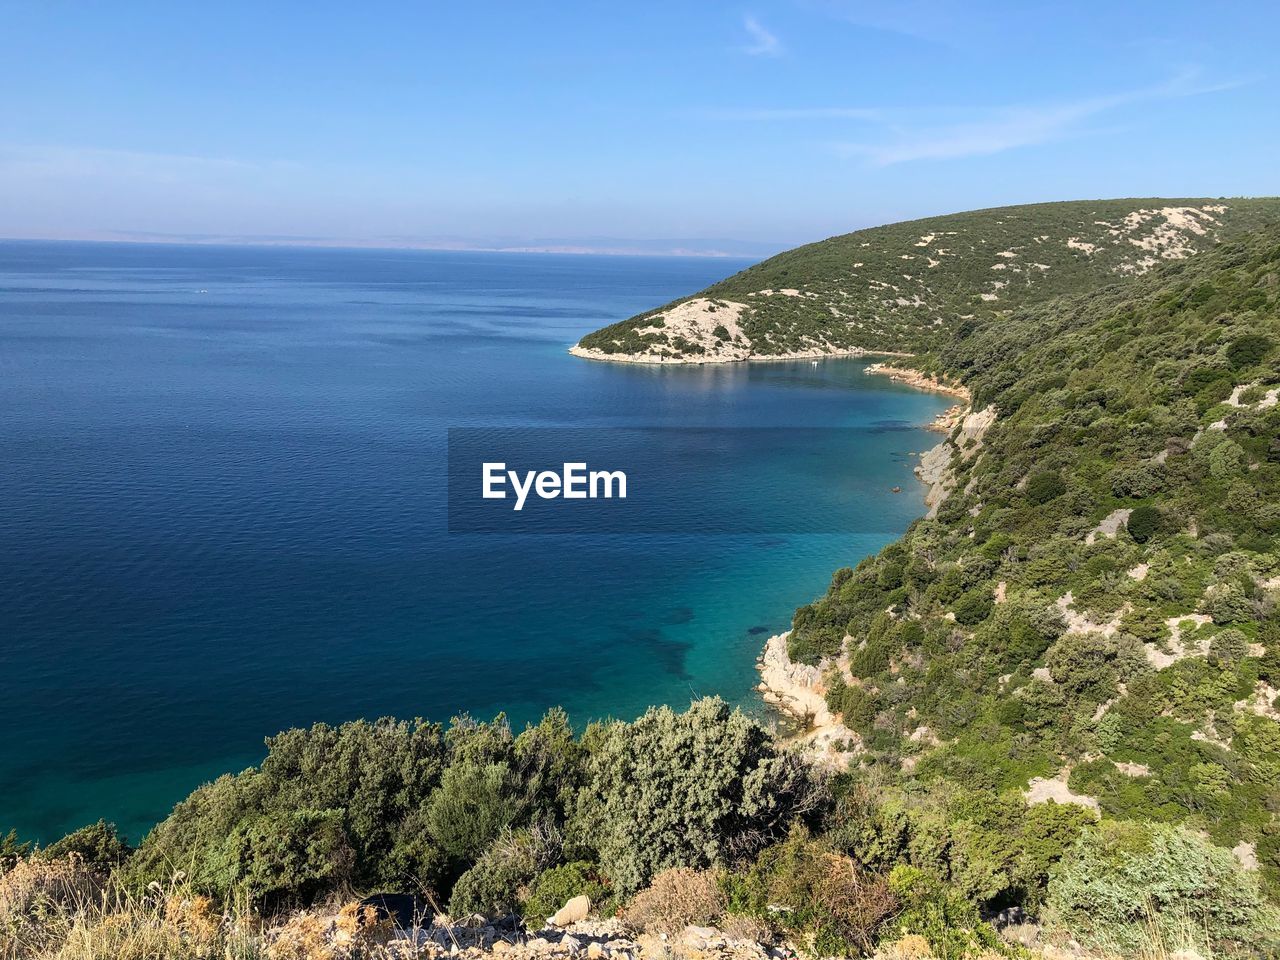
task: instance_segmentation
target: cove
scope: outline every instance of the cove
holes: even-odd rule
[[[264,737],[290,726],[391,714],[443,721],[462,712],[524,724],[557,704],[578,724],[714,693],[756,709],[754,665],[764,638],[785,628],[795,607],[823,591],[833,570],[881,548],[924,512],[912,467],[937,438],[922,428],[950,401],[865,373],[861,359],[660,368],[584,361],[565,352],[585,332],[701,287],[745,265],[725,260],[79,244],[0,243],[0,410],[0,544],[0,830],[46,842],[103,815],[136,840],[198,783],[259,761]],[[722,475],[723,453],[691,432],[681,461],[697,468],[718,511],[772,516],[771,532],[507,535],[448,532],[445,455],[448,430],[624,429],[631,427],[724,431],[739,436],[734,463],[751,462],[749,483]],[[814,484],[843,495],[849,509],[825,533],[805,530]],[[777,429],[848,430],[849,443],[779,443]]]

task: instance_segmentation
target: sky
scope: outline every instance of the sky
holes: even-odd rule
[[[207,3],[1,0],[0,5],[0,238],[195,240],[754,254],[890,221],[1012,203],[1099,197],[1272,195],[1280,193],[1280,5],[1270,2],[948,2],[944,0],[758,0],[754,2],[587,0]]]

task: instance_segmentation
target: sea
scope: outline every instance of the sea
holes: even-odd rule
[[[923,491],[911,469],[937,437],[923,428],[949,401],[864,372],[867,361],[853,358],[697,366],[600,363],[566,352],[584,333],[697,290],[749,265],[728,259],[8,241],[0,243],[0,831],[43,843],[104,817],[136,842],[199,784],[261,761],[265,737],[288,727],[377,717],[506,719],[517,729],[561,705],[576,726],[714,694],[767,718],[755,692],[755,660],[768,636],[786,630],[796,607],[823,593],[835,568],[854,564],[901,534],[923,511]],[[482,476],[461,449],[524,472],[579,458],[629,474],[629,498],[573,503],[532,497],[521,510],[482,495]]]

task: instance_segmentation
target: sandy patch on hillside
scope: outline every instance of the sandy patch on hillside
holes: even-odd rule
[[[1122,773],[1130,777],[1137,778],[1150,776],[1150,768],[1145,764],[1123,761],[1115,763],[1116,768]]]
[[[708,357],[745,358],[750,352],[750,346],[740,326],[740,319],[747,305],[731,301],[715,301],[705,298],[696,298],[676,305],[660,315],[663,325],[653,325],[638,329],[638,334],[664,334],[671,340],[680,337],[703,346]],[[722,327],[729,333],[728,342],[716,336],[714,330]]]
[[[1256,871],[1260,868],[1255,844],[1245,841],[1241,841],[1231,850],[1244,870]]]
[[[1165,619],[1165,624],[1170,634],[1167,644],[1169,652],[1160,649],[1157,645],[1150,643],[1144,644],[1144,649],[1147,659],[1155,669],[1161,670],[1185,658],[1196,656],[1206,656],[1208,652],[1208,641],[1201,641],[1193,643],[1182,638],[1182,623],[1190,621],[1193,625],[1192,629],[1211,622],[1211,618],[1201,614],[1186,614]]]
[[[1104,518],[1086,537],[1085,541],[1086,545],[1092,545],[1100,536],[1114,539],[1117,535],[1120,528],[1126,524],[1133,511],[1129,508],[1122,508],[1113,511]]]
[[[1073,633],[1097,633],[1110,637],[1118,632],[1123,612],[1117,612],[1112,619],[1104,623],[1099,623],[1092,620],[1085,614],[1071,609],[1074,602],[1072,591],[1068,591],[1055,602],[1062,616],[1068,632]]]
[[[1262,398],[1254,404],[1246,404],[1241,399],[1242,394],[1257,384],[1244,384],[1235,386],[1231,394],[1223,403],[1231,406],[1246,409],[1266,409],[1277,405],[1280,400],[1280,386],[1267,389]]]
[[[1099,810],[1099,803],[1094,797],[1075,793],[1067,786],[1071,768],[1065,766],[1054,778],[1032,778],[1024,795],[1029,805],[1052,801],[1063,804],[1074,804],[1095,810]]]
[[[1265,681],[1258,681],[1254,691],[1250,697],[1238,702],[1234,706],[1237,711],[1247,711],[1266,718],[1280,722],[1280,712],[1275,705],[1277,696],[1280,696],[1280,691]]]

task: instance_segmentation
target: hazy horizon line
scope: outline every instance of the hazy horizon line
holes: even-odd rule
[[[504,253],[649,257],[690,257],[714,259],[745,259],[769,257],[800,244],[742,241],[719,238],[665,238],[649,239],[594,237],[584,238],[474,239],[451,237],[401,237],[349,238],[288,235],[186,234],[139,231],[112,231],[108,232],[81,232],[64,235],[0,235],[0,242],[132,244],[137,245],[246,247],[390,251]]]

